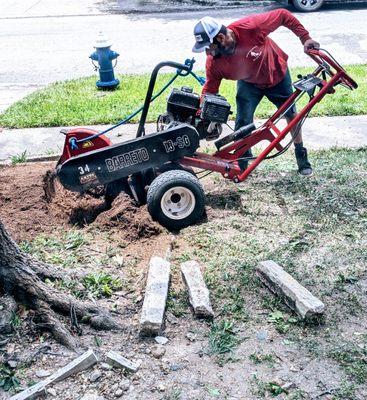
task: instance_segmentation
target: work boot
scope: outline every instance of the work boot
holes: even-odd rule
[[[312,169],[310,162],[308,161],[307,154],[307,150],[305,147],[297,146],[295,148],[295,154],[298,167],[298,172],[303,176],[311,176],[313,172]]]
[[[240,159],[238,162],[238,164],[241,170],[243,171],[247,169],[249,162],[248,160]],[[242,157],[253,157],[253,152],[252,154],[251,148],[244,153]]]

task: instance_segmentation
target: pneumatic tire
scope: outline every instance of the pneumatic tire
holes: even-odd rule
[[[147,199],[148,210],[153,219],[170,230],[178,230],[195,223],[203,216],[205,205],[205,196],[204,191],[200,182],[196,177],[189,172],[181,170],[171,170],[161,174],[153,181],[148,190]]]

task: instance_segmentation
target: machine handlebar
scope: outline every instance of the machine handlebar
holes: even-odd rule
[[[141,137],[144,133],[144,127],[149,108],[150,102],[152,97],[153,91],[158,73],[161,68],[166,67],[176,68],[176,76],[185,76],[191,73],[195,59],[187,59],[184,64],[179,63],[171,61],[164,61],[156,65],[152,72],[149,83],[141,116],[137,132],[136,137]],[[186,73],[181,72],[185,71]]]
[[[320,67],[322,67],[330,76],[334,76],[335,74],[330,67],[332,67],[336,72],[341,74],[340,81],[345,85],[352,90],[358,88],[358,84],[349,76],[345,70],[333,56],[329,52],[324,49],[311,49],[306,52]]]

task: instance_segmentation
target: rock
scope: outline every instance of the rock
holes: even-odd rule
[[[8,347],[7,345],[6,353],[10,356],[12,356],[14,354],[15,348],[15,344],[13,343],[9,343]]]
[[[121,397],[123,394],[123,390],[119,389],[117,391],[116,389],[115,396],[116,397]]]
[[[261,341],[265,341],[267,340],[267,336],[268,336],[266,331],[260,330],[262,331],[257,332],[256,336],[257,340]]]
[[[168,341],[169,340],[165,337],[161,336],[156,336],[155,339],[156,343],[160,344],[161,345],[165,345]]]
[[[57,392],[56,391],[54,388],[48,388],[47,390],[47,394],[48,394],[53,397],[56,397],[57,396]]]
[[[266,261],[260,262],[256,268],[257,273],[261,281],[273,292],[281,296],[287,305],[295,311],[298,315],[304,319],[308,319],[322,315],[324,312],[325,307],[323,303],[298,282],[280,266],[272,260],[268,260]]]
[[[290,390],[290,389],[295,387],[295,384],[292,382],[288,382],[284,383],[281,387],[282,389],[286,391]]]
[[[173,324],[177,324],[179,323],[179,319],[170,312],[166,312],[166,319],[170,324],[175,325]]]
[[[40,370],[36,371],[36,376],[39,378],[43,378],[47,377],[51,375],[51,372],[50,372],[46,370]]]
[[[15,369],[17,367],[18,363],[17,361],[13,360],[8,360],[7,364],[8,364],[10,368]]]
[[[185,335],[188,340],[192,342],[196,341],[196,335],[194,333],[190,332],[187,332],[189,333],[185,333],[187,334]]]
[[[132,379],[134,381],[139,381],[141,377],[139,373],[138,373],[134,375],[133,374]]]
[[[162,345],[155,345],[151,350],[151,354],[156,358],[160,358],[165,354],[166,350],[164,346]]]
[[[110,365],[130,370],[130,371],[135,372],[139,369],[141,362],[135,363],[124,357],[118,353],[114,351],[110,351],[107,355],[107,361]]]
[[[166,388],[164,384],[159,384],[157,387],[157,388],[159,392],[163,392],[167,389]]]
[[[100,368],[103,370],[107,371],[112,370],[113,367],[110,364],[106,363],[105,364],[104,362],[100,364]]]
[[[161,369],[164,373],[165,374],[167,375],[170,371],[170,367],[168,363],[164,362],[162,362],[162,364],[160,366]]]
[[[192,260],[181,264],[181,272],[184,280],[188,288],[189,295],[189,299],[192,306],[195,314],[199,317],[209,318],[213,318],[214,315],[210,301],[209,295],[209,291],[206,286],[204,279],[202,275],[200,266],[198,262]]]
[[[123,266],[125,261],[123,256],[119,255],[116,255],[113,259],[119,266]],[[125,293],[123,292],[122,292],[123,294]],[[115,293],[116,295],[116,292]]]
[[[129,380],[125,379],[121,380],[119,384],[119,388],[124,391],[125,391],[129,390],[130,384]]]
[[[171,371],[176,371],[180,370],[184,368],[184,366],[180,364],[170,364],[169,368],[170,368]]]
[[[92,382],[96,382],[98,380],[102,377],[102,372],[98,370],[97,370],[93,372],[92,372],[90,376],[89,375],[89,380]]]
[[[166,303],[170,274],[170,263],[167,261],[159,257],[152,257],[150,261],[149,270],[147,281],[145,294],[140,321],[140,333],[146,335],[157,335],[161,330],[163,324],[164,312],[166,307]]]

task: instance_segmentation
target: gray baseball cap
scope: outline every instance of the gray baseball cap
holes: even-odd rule
[[[208,16],[206,16],[199,20],[196,24],[194,28],[194,34],[196,42],[192,50],[193,52],[198,53],[202,52],[212,43],[214,38],[220,31],[223,25],[213,18]]]

